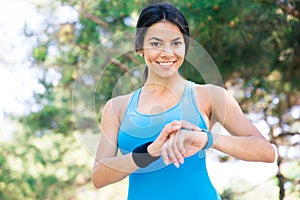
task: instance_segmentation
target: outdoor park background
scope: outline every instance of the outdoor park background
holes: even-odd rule
[[[133,39],[130,35],[134,28],[139,11],[151,1],[143,0],[116,1],[112,0],[60,0],[19,0],[1,1],[0,14],[0,200],[37,199],[126,199],[127,180],[111,185],[97,191],[91,185],[90,174],[95,148],[100,137],[99,124],[102,106],[112,96],[131,91],[139,85],[143,62],[133,51]],[[198,1],[194,0],[180,1],[169,1],[177,6],[185,15],[190,25],[191,37],[204,47],[215,63],[222,77],[222,85],[228,89],[237,100],[248,117],[278,149],[278,159],[275,163],[267,164],[240,161],[215,151],[208,153],[208,169],[212,180],[224,200],[254,199],[271,200],[281,199],[292,200],[300,198],[300,44],[300,0],[256,0],[248,1],[206,0]],[[186,62],[181,72],[185,77],[198,83],[205,83],[205,78]],[[223,134],[227,134],[225,130],[216,128]],[[128,52],[120,55],[120,50]]]

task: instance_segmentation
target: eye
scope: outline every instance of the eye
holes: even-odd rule
[[[178,47],[182,45],[182,42],[178,41],[175,41],[171,44],[175,47]]]
[[[151,46],[156,47],[158,47],[162,45],[158,42],[151,42],[151,44],[150,42]]]

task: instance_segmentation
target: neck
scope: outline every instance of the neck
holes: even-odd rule
[[[151,86],[158,87],[156,86],[163,87],[169,87],[176,88],[176,87],[184,85],[185,81],[184,77],[183,79],[177,72],[177,74],[171,77],[167,78],[162,78],[154,77],[149,74],[149,75],[144,85],[146,87],[153,87]]]
[[[144,85],[144,89],[148,90],[146,91],[150,91],[155,92],[153,91],[159,92],[159,93],[167,90],[168,91],[178,91],[179,93],[184,89],[186,80],[180,76],[178,75],[176,78],[174,77],[166,79],[162,79],[156,80],[158,79],[152,79],[149,77]]]

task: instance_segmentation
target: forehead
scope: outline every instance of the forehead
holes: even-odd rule
[[[162,22],[158,22],[149,27],[145,36],[145,39],[148,39],[152,37],[156,37],[162,39],[170,39],[170,40],[174,38],[183,37],[183,35],[180,30],[178,26],[168,21],[160,21]]]

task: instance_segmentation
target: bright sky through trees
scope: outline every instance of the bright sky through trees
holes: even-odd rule
[[[39,68],[33,64],[31,56],[33,47],[37,42],[35,37],[25,37],[24,32],[30,35],[31,30],[37,33],[42,32],[43,20],[48,16],[37,11],[33,4],[30,3],[30,0],[14,0],[10,1],[5,1],[1,2],[0,11],[0,96],[0,139],[9,139],[14,128],[4,114],[12,114],[18,116],[27,114],[31,111],[38,111],[39,107],[34,102],[34,93],[43,93],[45,89],[43,87],[39,82],[39,79],[42,78],[44,72]],[[78,17],[76,12],[71,8],[67,6],[64,6],[57,10],[54,16],[53,20],[56,20],[58,24],[63,22],[67,22],[77,20]],[[46,74],[46,78],[54,84],[61,78],[61,75],[51,68]],[[55,48],[52,48],[50,53],[55,54]]]

